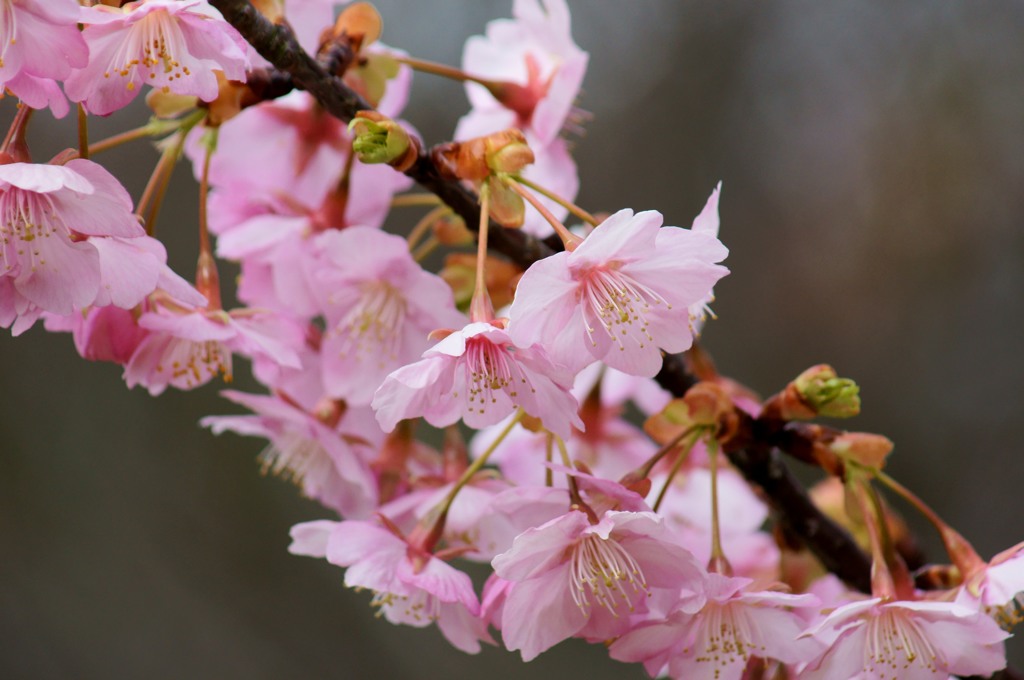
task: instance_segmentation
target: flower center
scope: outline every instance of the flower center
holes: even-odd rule
[[[525,385],[535,392],[525,373],[513,356],[514,348],[498,345],[485,338],[477,336],[467,339],[464,357],[467,376],[467,399],[469,412],[477,411],[484,414],[488,404],[498,403],[496,393],[505,392],[514,403],[521,385]]]
[[[597,325],[601,326],[613,342],[623,351],[635,344],[641,349],[654,340],[648,331],[647,315],[652,306],[665,305],[666,309],[672,308],[660,294],[621,271],[615,263],[593,268],[583,274],[578,294],[583,305],[587,333],[593,345],[598,345],[593,337]]]
[[[187,390],[205,383],[219,373],[223,375],[225,382],[230,382],[232,378],[231,352],[220,342],[212,340],[202,341],[194,341],[175,339],[165,357],[165,362],[170,365],[171,382],[176,385],[183,384]],[[156,367],[157,372],[163,372],[166,368],[163,364]]]
[[[164,8],[151,12],[130,27],[128,33],[112,56],[103,78],[109,78],[112,73],[128,79],[126,86],[128,90],[134,90],[137,71],[142,71],[141,78],[156,79],[159,73],[169,82],[191,74],[190,68],[182,65],[175,55],[188,54],[185,40],[180,27]],[[168,92],[169,88],[164,84],[163,91]]]
[[[582,539],[572,550],[570,569],[571,591],[574,602],[584,611],[594,604],[607,609],[617,617],[619,604],[625,604],[630,612],[634,610],[633,600],[638,593],[649,592],[642,570],[634,558],[616,541],[591,534]]]
[[[381,281],[363,283],[362,294],[356,303],[329,333],[343,338],[338,351],[343,358],[353,355],[357,361],[373,358],[383,367],[398,360],[404,325],[407,313],[407,302],[404,296],[389,283]]]
[[[694,661],[727,667],[738,662],[746,663],[752,654],[759,654],[767,651],[764,645],[756,646],[754,642],[756,626],[751,620],[746,608],[732,603],[721,604],[709,601],[699,615],[702,620],[694,645]]]
[[[301,487],[307,478],[318,487],[323,487],[322,483],[330,474],[333,464],[329,456],[320,443],[315,440],[294,432],[286,432],[262,451],[258,457],[263,475],[269,473],[296,484]]]
[[[864,671],[880,673],[893,672],[898,668],[908,668],[913,664],[933,672],[937,672],[936,661],[938,657],[937,652],[925,635],[917,622],[911,617],[890,609],[882,609],[878,615],[869,619],[867,633],[867,643],[865,648]]]
[[[70,242],[70,231],[60,218],[47,196],[13,187],[0,196],[0,265],[5,273],[19,264],[24,257],[28,257],[28,266],[34,271],[38,265],[44,264],[37,249],[32,246],[34,241],[56,235],[61,235]]]
[[[371,601],[371,606],[380,608],[375,616],[385,616],[389,621],[407,623],[411,625],[415,625],[421,622],[433,622],[439,620],[441,613],[441,603],[439,599],[430,595],[421,589],[415,589],[412,595],[405,596],[387,592],[374,591],[374,595]]]

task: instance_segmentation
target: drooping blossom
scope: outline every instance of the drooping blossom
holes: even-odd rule
[[[509,551],[495,557],[492,563],[496,576],[513,583],[508,588],[502,608],[501,625],[502,637],[508,649],[520,651],[525,662],[568,637],[581,637],[591,640],[606,640],[626,632],[632,626],[632,616],[646,613],[651,592],[677,593],[684,588],[692,592],[700,589],[701,569],[685,549],[673,542],[658,516],[648,512],[606,512],[594,525],[582,511],[573,510],[517,537]]]
[[[608,650],[612,658],[622,661],[643,663],[652,678],[666,671],[671,679],[739,680],[752,657],[777,660],[790,664],[805,662],[816,656],[822,646],[817,641],[798,638],[803,631],[802,620],[790,609],[813,607],[819,602],[813,595],[797,595],[769,590],[754,589],[751,579],[730,577],[712,573],[705,575],[704,589],[692,595],[683,597],[665,619],[642,622],[617,640]]]
[[[145,232],[133,214],[131,200],[126,190],[102,166],[87,160],[75,159],[62,166],[24,163],[0,164],[0,276],[10,278],[17,295],[25,300],[18,305],[23,311],[31,304],[41,310],[58,314],[70,314],[74,308],[83,308],[95,302],[100,294],[104,268],[99,248],[85,237],[114,237],[132,239],[144,236]],[[115,274],[123,276],[121,283],[133,289],[145,288],[150,277],[155,286],[157,267],[119,270],[117,262],[106,268],[108,283]],[[147,281],[135,280],[141,274]],[[116,248],[113,243],[100,245]]]
[[[966,577],[964,583],[958,592],[957,602],[969,606],[979,608],[995,618],[1004,627],[1010,628],[1024,621],[1024,542],[998,554],[980,569]]]
[[[448,336],[422,354],[424,359],[391,372],[374,395],[372,406],[383,429],[390,432],[401,419],[423,416],[431,424],[440,427],[450,425],[461,419],[470,427],[479,428],[496,423],[520,407],[529,415],[539,418],[546,428],[564,438],[568,437],[572,427],[584,428],[577,412],[577,401],[568,391],[572,376],[551,361],[540,346],[516,346],[505,331],[489,323],[473,322]]]
[[[75,0],[0,0],[0,92],[7,89],[29,106],[36,109],[49,107],[56,117],[64,117],[70,107],[55,81],[67,78],[73,69],[87,65],[89,52],[77,26],[81,9]]]
[[[169,386],[184,390],[198,388],[219,374],[229,381],[232,377],[232,353],[237,352],[255,360],[263,358],[288,367],[299,368],[300,364],[295,348],[302,344],[302,330],[282,317],[265,312],[246,310],[225,311],[183,307],[179,305],[159,305],[141,316],[137,323],[151,333],[139,344],[125,368],[124,377],[128,386],[142,385],[154,396],[160,394]]]
[[[252,415],[226,416],[212,416],[202,419],[201,424],[212,429],[215,434],[228,430],[244,435],[264,437],[271,442],[259,457],[264,470],[292,481],[300,487],[304,495],[338,511],[345,518],[356,519],[367,518],[377,505],[377,482],[369,466],[371,454],[370,444],[351,429],[348,422],[360,416],[335,403],[328,403],[312,413],[279,396],[249,394],[228,390],[221,395],[254,411]]]
[[[500,102],[483,86],[469,81],[465,89],[474,109],[460,120],[455,139],[467,139],[509,128],[517,128],[534,136],[541,147],[550,144],[563,129],[581,85],[589,56],[576,45],[571,36],[569,8],[563,0],[514,0],[513,19],[498,19],[488,23],[485,36],[474,36],[467,41],[462,60],[463,70],[474,76],[504,83],[504,93]]]
[[[392,623],[423,627],[436,623],[447,640],[458,649],[473,654],[480,652],[480,641],[493,643],[479,615],[480,606],[468,576],[433,554],[414,546],[388,529],[375,523],[359,521],[332,522],[316,521],[297,525],[291,531],[293,542],[288,550],[294,554],[326,558],[330,563],[347,568],[345,575],[345,585],[352,588],[366,588],[375,592],[371,605],[379,607],[382,615]]]
[[[835,610],[816,627],[804,634],[824,643],[823,650],[799,675],[800,680],[829,680],[837,678],[928,680],[949,675],[986,677],[1006,666],[1004,641],[1009,635],[990,618],[974,609],[953,603],[920,601],[890,601],[874,598],[845,605]]]
[[[662,366],[661,350],[678,353],[689,348],[694,337],[688,307],[705,298],[713,286],[729,270],[717,264],[728,252],[717,239],[703,233],[672,227],[661,228],[662,214],[652,211],[637,214],[625,208],[604,221],[573,251],[556,253],[533,264],[521,278],[510,312],[510,334],[519,345],[542,344],[555,361],[577,370],[597,359],[626,373],[652,378]]]
[[[147,0],[143,2],[131,2],[118,9],[102,5],[82,9],[79,21],[86,25],[83,34],[90,51],[88,65],[72,74],[65,82],[65,90],[71,101],[82,102],[91,113],[105,115],[124,107],[138,95],[145,84],[176,94],[195,96],[204,101],[212,101],[218,96],[219,88],[214,71],[221,71],[228,79],[244,81],[248,62],[245,39],[205,0]]]

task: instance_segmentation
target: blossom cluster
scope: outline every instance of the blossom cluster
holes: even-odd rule
[[[695,392],[673,396],[655,381],[668,355],[689,351],[706,320],[728,251],[719,239],[719,183],[689,228],[666,226],[660,212],[623,209],[596,217],[574,204],[580,182],[568,139],[587,117],[575,107],[589,57],[574,41],[565,0],[514,0],[511,18],[495,20],[466,43],[461,69],[431,65],[378,42],[373,9],[356,2],[335,21],[334,1],[266,3],[265,11],[325,65],[348,53],[350,62],[334,74],[375,108],[345,125],[304,90],[266,99],[252,86],[271,67],[206,0],[142,0],[115,7],[66,0],[0,0],[0,82],[22,105],[0,154],[0,325],[20,335],[41,319],[47,330],[70,332],[83,358],[120,363],[128,387],[189,390],[233,373],[234,355],[246,357],[266,393],[223,392],[247,413],[206,417],[203,426],[267,440],[259,459],[264,471],[290,480],[329,516],[294,526],[290,550],[345,568],[344,585],[372,591],[372,603],[390,623],[438,627],[450,644],[470,654],[498,641],[528,661],[569,637],[606,644],[610,657],[668,677],[916,678],[989,674],[1004,667],[1006,630],[1021,619],[1024,567],[1020,545],[987,562],[951,538],[952,581],[928,590],[913,582],[879,529],[891,520],[869,482],[888,482],[879,458],[856,437],[823,439],[822,467],[844,478],[847,503],[864,507],[850,523],[864,533],[878,573],[870,593],[855,592],[765,526],[770,514],[764,499],[724,457],[738,423],[850,414],[851,386],[823,370],[803,375],[778,397],[763,401],[705,367]],[[155,117],[135,138],[160,135],[161,160],[139,204],[89,153],[88,143],[47,163],[31,163],[24,135],[31,109],[113,115],[145,90]],[[434,196],[412,193],[407,170],[423,143],[402,116],[416,69],[462,79],[470,106],[437,161],[447,179],[479,195],[481,223],[466,225]],[[189,159],[201,188],[200,253],[194,285],[172,270],[153,228],[163,186],[180,155]],[[522,270],[487,253],[487,233],[501,224],[562,243],[564,249]],[[216,258],[238,264],[237,308],[224,310]],[[489,565],[492,573],[479,590],[461,567],[466,561]],[[431,207],[411,230],[405,206]],[[431,269],[436,248],[452,250],[439,272]]]

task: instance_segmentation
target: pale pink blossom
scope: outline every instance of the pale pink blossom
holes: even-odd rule
[[[360,519],[369,517],[377,505],[377,481],[369,466],[369,460],[374,452],[366,441],[351,432],[347,426],[352,414],[335,407],[323,415],[307,411],[278,396],[248,394],[229,390],[221,393],[224,397],[253,411],[253,415],[212,416],[202,419],[201,425],[211,428],[216,435],[228,430],[244,435],[266,438],[271,442],[259,457],[263,470],[292,481],[301,488],[304,495],[338,511],[345,518]]]
[[[646,512],[607,512],[593,525],[584,512],[574,510],[517,536],[510,551],[496,556],[492,563],[497,576],[513,583],[507,590],[502,608],[501,627],[503,640],[508,649],[520,651],[525,662],[568,637],[582,637],[592,641],[608,639],[624,633],[631,627],[634,616],[644,614],[654,590],[677,594],[683,587],[692,592],[700,589],[701,569],[686,550],[672,541],[657,515]]]
[[[626,208],[606,219],[572,252],[561,252],[533,264],[522,277],[509,313],[512,338],[518,345],[542,344],[556,362],[577,371],[597,358],[626,373],[652,378],[662,365],[661,351],[680,352],[690,348],[694,336],[688,307],[705,298],[713,286],[729,270],[717,264],[728,252],[717,239],[702,233],[673,227],[661,228],[662,214],[652,211],[637,214]]]
[[[137,291],[158,277],[155,266],[144,272],[129,268],[119,269],[121,263],[102,265],[100,247],[118,247],[106,242],[99,247],[85,237],[115,237],[133,239],[144,236],[145,232],[133,214],[130,196],[113,176],[92,161],[75,159],[62,166],[24,163],[0,164],[0,277],[10,278],[16,293],[25,300],[17,304],[24,310],[31,305],[55,314],[70,314],[73,308],[84,308],[109,293],[100,288],[104,278],[108,286],[118,276],[121,283]],[[145,280],[131,280],[141,272]]]
[[[392,623],[423,627],[436,623],[444,636],[453,646],[467,653],[479,653],[481,641],[493,643],[483,622],[479,617],[480,605],[468,576],[434,555],[413,545],[378,524],[360,521],[333,522],[317,521],[296,525],[292,530],[293,543],[288,550],[294,554],[326,558],[332,564],[346,568],[344,585],[354,588],[365,588],[375,592],[371,605],[379,607],[382,615]]]
[[[216,149],[210,160],[209,181],[212,186],[225,189],[229,199],[241,195],[248,202],[264,199],[264,194],[287,196],[288,202],[312,206],[318,205],[336,184],[344,168],[350,144],[348,134],[343,123],[323,110],[307,92],[295,91],[283,97],[246,108],[219,128]],[[187,138],[185,150],[192,162],[196,180],[200,178],[207,148],[200,143],[204,130],[197,126]]]
[[[250,310],[222,311],[171,305],[157,307],[141,316],[138,323],[150,333],[139,345],[125,368],[124,377],[128,386],[142,385],[153,395],[161,394],[169,385],[184,390],[201,386],[219,374],[229,382],[232,378],[232,351],[254,359],[264,358],[297,369],[300,365],[296,349],[302,342],[301,330],[282,317]]]
[[[927,680],[948,675],[986,677],[1006,666],[1004,641],[1009,635],[990,618],[975,609],[948,602],[890,601],[875,598],[845,605],[835,610],[816,627],[804,634],[825,644],[825,649],[797,676],[802,680],[830,680],[836,678]]]
[[[430,424],[440,427],[450,425],[461,419],[470,427],[479,428],[496,423],[520,407],[528,414],[540,419],[546,428],[564,438],[568,437],[572,427],[583,428],[577,412],[577,401],[568,391],[572,376],[551,362],[540,346],[515,346],[505,331],[489,323],[474,322],[449,335],[424,353],[422,360],[398,369],[389,375],[374,396],[372,404],[382,428],[390,432],[400,420],[423,416]]]
[[[65,90],[72,101],[82,102],[91,113],[106,115],[125,106],[138,95],[145,84],[176,94],[196,96],[204,101],[212,101],[218,96],[219,88],[214,71],[222,71],[229,80],[244,81],[248,63],[246,43],[237,31],[223,19],[222,15],[204,0],[147,0],[143,2],[131,2],[119,9],[103,6],[83,8],[79,21],[86,25],[83,34],[90,51],[88,65],[72,74],[65,82]]]
[[[797,638],[803,631],[802,620],[790,609],[813,607],[819,602],[813,595],[796,595],[768,590],[753,590],[751,580],[712,573],[705,576],[704,590],[682,599],[664,620],[643,622],[619,638],[609,649],[611,657],[621,661],[642,662],[652,678],[668,669],[668,676],[674,679],[715,680],[740,680],[751,658],[772,659],[790,664],[808,661],[820,651],[821,644],[813,640]]]
[[[486,79],[510,84],[501,103],[480,84],[468,82],[465,89],[474,109],[459,121],[456,138],[464,139],[508,128],[518,128],[536,136],[540,147],[549,144],[559,135],[570,114],[586,70],[588,55],[576,45],[571,36],[569,8],[563,0],[514,0],[513,19],[498,19],[488,23],[485,36],[474,36],[467,41],[463,55],[462,66],[467,73]]]
[[[466,320],[455,308],[451,289],[443,279],[426,271],[411,257],[406,239],[369,227],[351,227],[343,230],[326,232],[317,238],[319,261],[313,277],[327,325],[322,342],[323,376],[328,394],[358,404],[369,404],[374,393],[392,371],[417,359],[430,347],[428,336],[435,329],[462,326]]]
[[[1017,625],[1024,620],[1024,542],[998,554],[984,567],[967,577],[958,592],[957,602],[969,606],[979,608],[990,615],[1007,628]]]
[[[32,108],[43,108],[48,106],[56,117],[64,117],[70,107],[55,80],[67,79],[73,69],[87,65],[89,52],[77,26],[81,9],[75,0],[0,0],[0,93],[6,88]]]

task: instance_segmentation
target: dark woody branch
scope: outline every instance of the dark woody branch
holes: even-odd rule
[[[752,438],[726,450],[731,462],[752,482],[763,490],[776,515],[788,531],[807,545],[830,570],[851,586],[863,591],[870,591],[870,563],[848,533],[822,514],[813,504],[802,487],[779,456],[777,448],[801,444],[793,441],[793,433],[754,421],[751,425]],[[293,85],[310,93],[326,111],[343,121],[350,122],[358,111],[373,109],[368,103],[301,49],[291,31],[268,21],[246,0],[210,0],[211,4],[282,74],[274,76],[275,94],[287,89],[287,77]],[[480,218],[477,196],[457,181],[444,178],[434,164],[429,153],[425,153],[404,173],[443,200],[472,229],[476,229]],[[548,244],[521,231],[492,224],[490,231],[490,247],[523,268],[556,252]],[[685,366],[681,355],[665,356],[664,366],[657,378],[658,382],[674,395],[681,396],[696,382]]]

